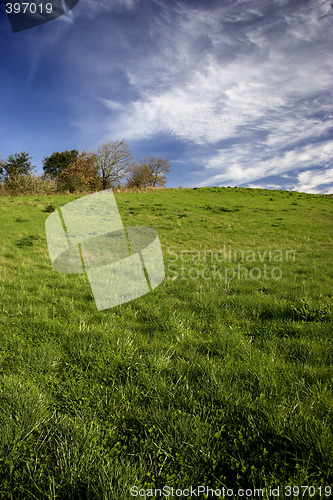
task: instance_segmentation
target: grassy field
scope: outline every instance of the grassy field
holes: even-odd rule
[[[0,499],[121,499],[140,498],[155,497],[154,490],[165,486],[182,489],[204,485],[216,490],[233,489],[225,498],[237,498],[238,487],[250,490],[241,498],[255,498],[250,489],[263,488],[261,498],[272,498],[268,489],[280,487],[280,499],[286,485],[315,487],[302,498],[328,498],[333,466],[332,412],[333,407],[332,282],[332,198],[293,192],[232,188],[203,188],[115,194],[124,225],[147,225],[159,231],[167,276],[158,289],[136,300],[98,313],[86,275],[59,274],[51,266],[45,236],[46,206],[58,208],[79,196],[46,196],[2,197],[2,302],[0,416]],[[207,498],[206,494],[179,494],[175,498]]]

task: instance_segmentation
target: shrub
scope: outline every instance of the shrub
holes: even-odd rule
[[[30,174],[21,174],[19,175],[12,176],[2,184],[1,189],[1,194],[6,195],[23,195],[36,194],[40,195],[49,194],[54,194],[57,187],[55,181],[43,178],[42,176],[37,176]]]

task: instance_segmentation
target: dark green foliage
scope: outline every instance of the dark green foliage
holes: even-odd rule
[[[16,246],[20,248],[29,247],[33,245],[34,241],[38,240],[40,238],[34,235],[29,235],[21,238],[16,242]]]
[[[44,211],[48,213],[54,212],[55,210],[54,206],[52,205],[48,205],[46,206]]]
[[[329,320],[330,316],[329,306],[326,304],[319,307],[311,306],[309,302],[305,299],[301,299],[301,303],[298,307],[294,306],[292,310],[293,310],[293,315],[296,320],[305,321],[322,321]]]
[[[205,209],[214,213],[227,212],[231,212],[240,210],[237,208],[231,209],[227,207],[220,206],[216,207],[206,206]]]
[[[30,175],[35,167],[31,163],[31,157],[24,151],[20,153],[16,153],[13,155],[9,155],[5,162],[1,166],[5,181],[9,181],[14,178],[18,176],[25,176]]]
[[[67,150],[63,152],[56,152],[52,153],[49,157],[45,157],[43,161],[43,166],[44,174],[48,176],[52,179],[57,179],[63,171],[65,171],[69,166],[77,157],[79,153],[78,150],[75,149],[70,151]]]

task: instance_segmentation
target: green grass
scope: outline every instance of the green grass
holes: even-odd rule
[[[204,188],[116,194],[116,199],[124,225],[147,225],[158,230],[165,261],[166,279],[149,295],[98,313],[86,275],[61,274],[53,270],[49,258],[44,227],[48,206],[58,208],[79,196],[2,197],[2,322],[0,356],[0,499],[131,499],[130,487],[155,488],[206,485],[212,488],[267,488],[279,485],[311,485],[324,487],[332,481],[333,451],[332,428],[332,252],[332,198],[292,192],[231,188]],[[237,259],[216,261],[216,252],[224,248],[239,251]],[[238,264],[253,272],[256,279],[245,279],[245,270],[237,279]],[[255,262],[244,261],[240,251],[255,254]],[[269,259],[268,249],[274,257],[280,249],[283,256],[281,263]],[[235,279],[225,279],[225,269],[235,269]],[[282,275],[280,279],[271,278],[275,266]],[[285,250],[294,250],[296,259],[286,257]],[[222,274],[213,276],[214,264]],[[266,279],[262,270],[265,264],[268,270]],[[262,498],[270,498],[266,489]]]

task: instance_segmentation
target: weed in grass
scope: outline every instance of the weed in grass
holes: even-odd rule
[[[34,241],[38,240],[40,238],[37,236],[33,235],[29,235],[23,237],[18,240],[17,239],[16,246],[20,248],[21,248],[33,246]]]
[[[293,306],[292,309],[295,320],[302,321],[318,321],[320,322],[329,320],[330,316],[330,313],[328,304],[321,304],[317,307],[311,305],[308,300],[303,298],[301,301],[299,306]]]
[[[45,212],[50,213],[54,212],[55,210],[54,206],[52,205],[47,205],[44,210]]]

